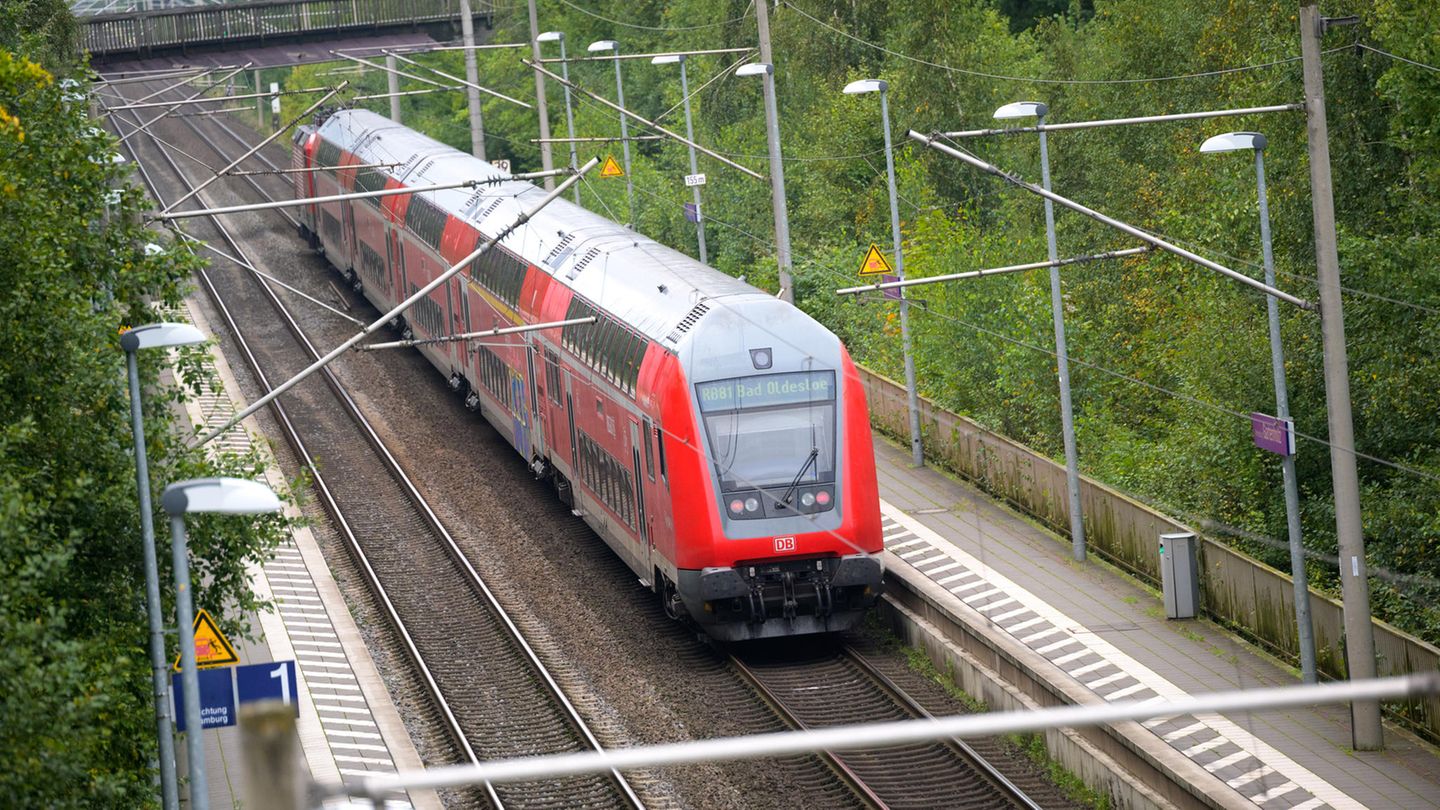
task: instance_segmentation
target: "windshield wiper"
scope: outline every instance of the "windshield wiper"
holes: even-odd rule
[[[781,500],[782,505],[789,505],[800,482],[808,469],[814,464],[818,457],[818,447],[813,447],[804,463],[792,481]]]

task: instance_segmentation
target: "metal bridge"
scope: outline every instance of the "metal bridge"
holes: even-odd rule
[[[262,0],[255,2],[171,7],[80,15],[78,21],[83,30],[81,44],[95,63],[217,49],[232,50],[280,43],[385,34],[403,30],[459,27],[459,3],[454,0]],[[488,28],[493,15],[493,4],[484,0],[471,0],[472,16]]]

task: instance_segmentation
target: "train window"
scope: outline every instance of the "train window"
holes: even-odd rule
[[[665,451],[663,441],[663,432],[661,427],[656,425],[654,429],[655,442],[658,459],[659,472],[662,480],[668,485],[668,476]]]
[[[561,404],[561,386],[558,356],[553,351],[545,349],[545,364],[546,386],[550,400],[557,406]]]
[[[650,439],[652,431],[650,419],[646,418],[643,421],[644,455],[646,471],[648,479],[653,483],[655,480],[655,470],[654,459]]]
[[[371,192],[384,190],[387,180],[386,176],[375,169],[363,169],[358,172],[355,179],[355,191],[360,192]],[[379,209],[382,199],[379,197],[364,198],[367,203]]]

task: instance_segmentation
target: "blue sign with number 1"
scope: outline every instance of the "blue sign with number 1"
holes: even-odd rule
[[[292,660],[240,666],[235,668],[236,695],[240,704],[263,700],[280,700],[294,707],[295,715],[299,715],[297,673],[296,663]]]
[[[202,729],[232,726],[236,724],[235,700],[230,667],[200,670],[197,674],[198,680]],[[171,677],[177,731],[186,732],[186,721],[184,709],[184,691],[181,675],[177,673]]]

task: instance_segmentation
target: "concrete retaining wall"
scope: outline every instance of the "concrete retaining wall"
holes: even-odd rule
[[[1035,518],[1057,533],[1069,536],[1068,497],[1064,465],[921,398],[921,423],[926,455]],[[1203,535],[1200,549],[1202,609],[1213,618],[1235,628],[1282,657],[1298,661],[1298,640],[1293,601],[1293,581],[1289,576]],[[1081,496],[1088,548],[1155,587],[1160,587],[1158,534],[1195,530],[1092,479],[1082,476]],[[1440,670],[1440,649],[1377,620],[1374,626],[1379,676]],[[1311,608],[1319,671],[1332,678],[1345,678],[1342,608],[1338,602],[1312,591]],[[861,367],[874,426],[895,435],[909,434],[906,398],[903,386]],[[1386,704],[1387,711],[1425,737],[1440,743],[1440,696]]]

